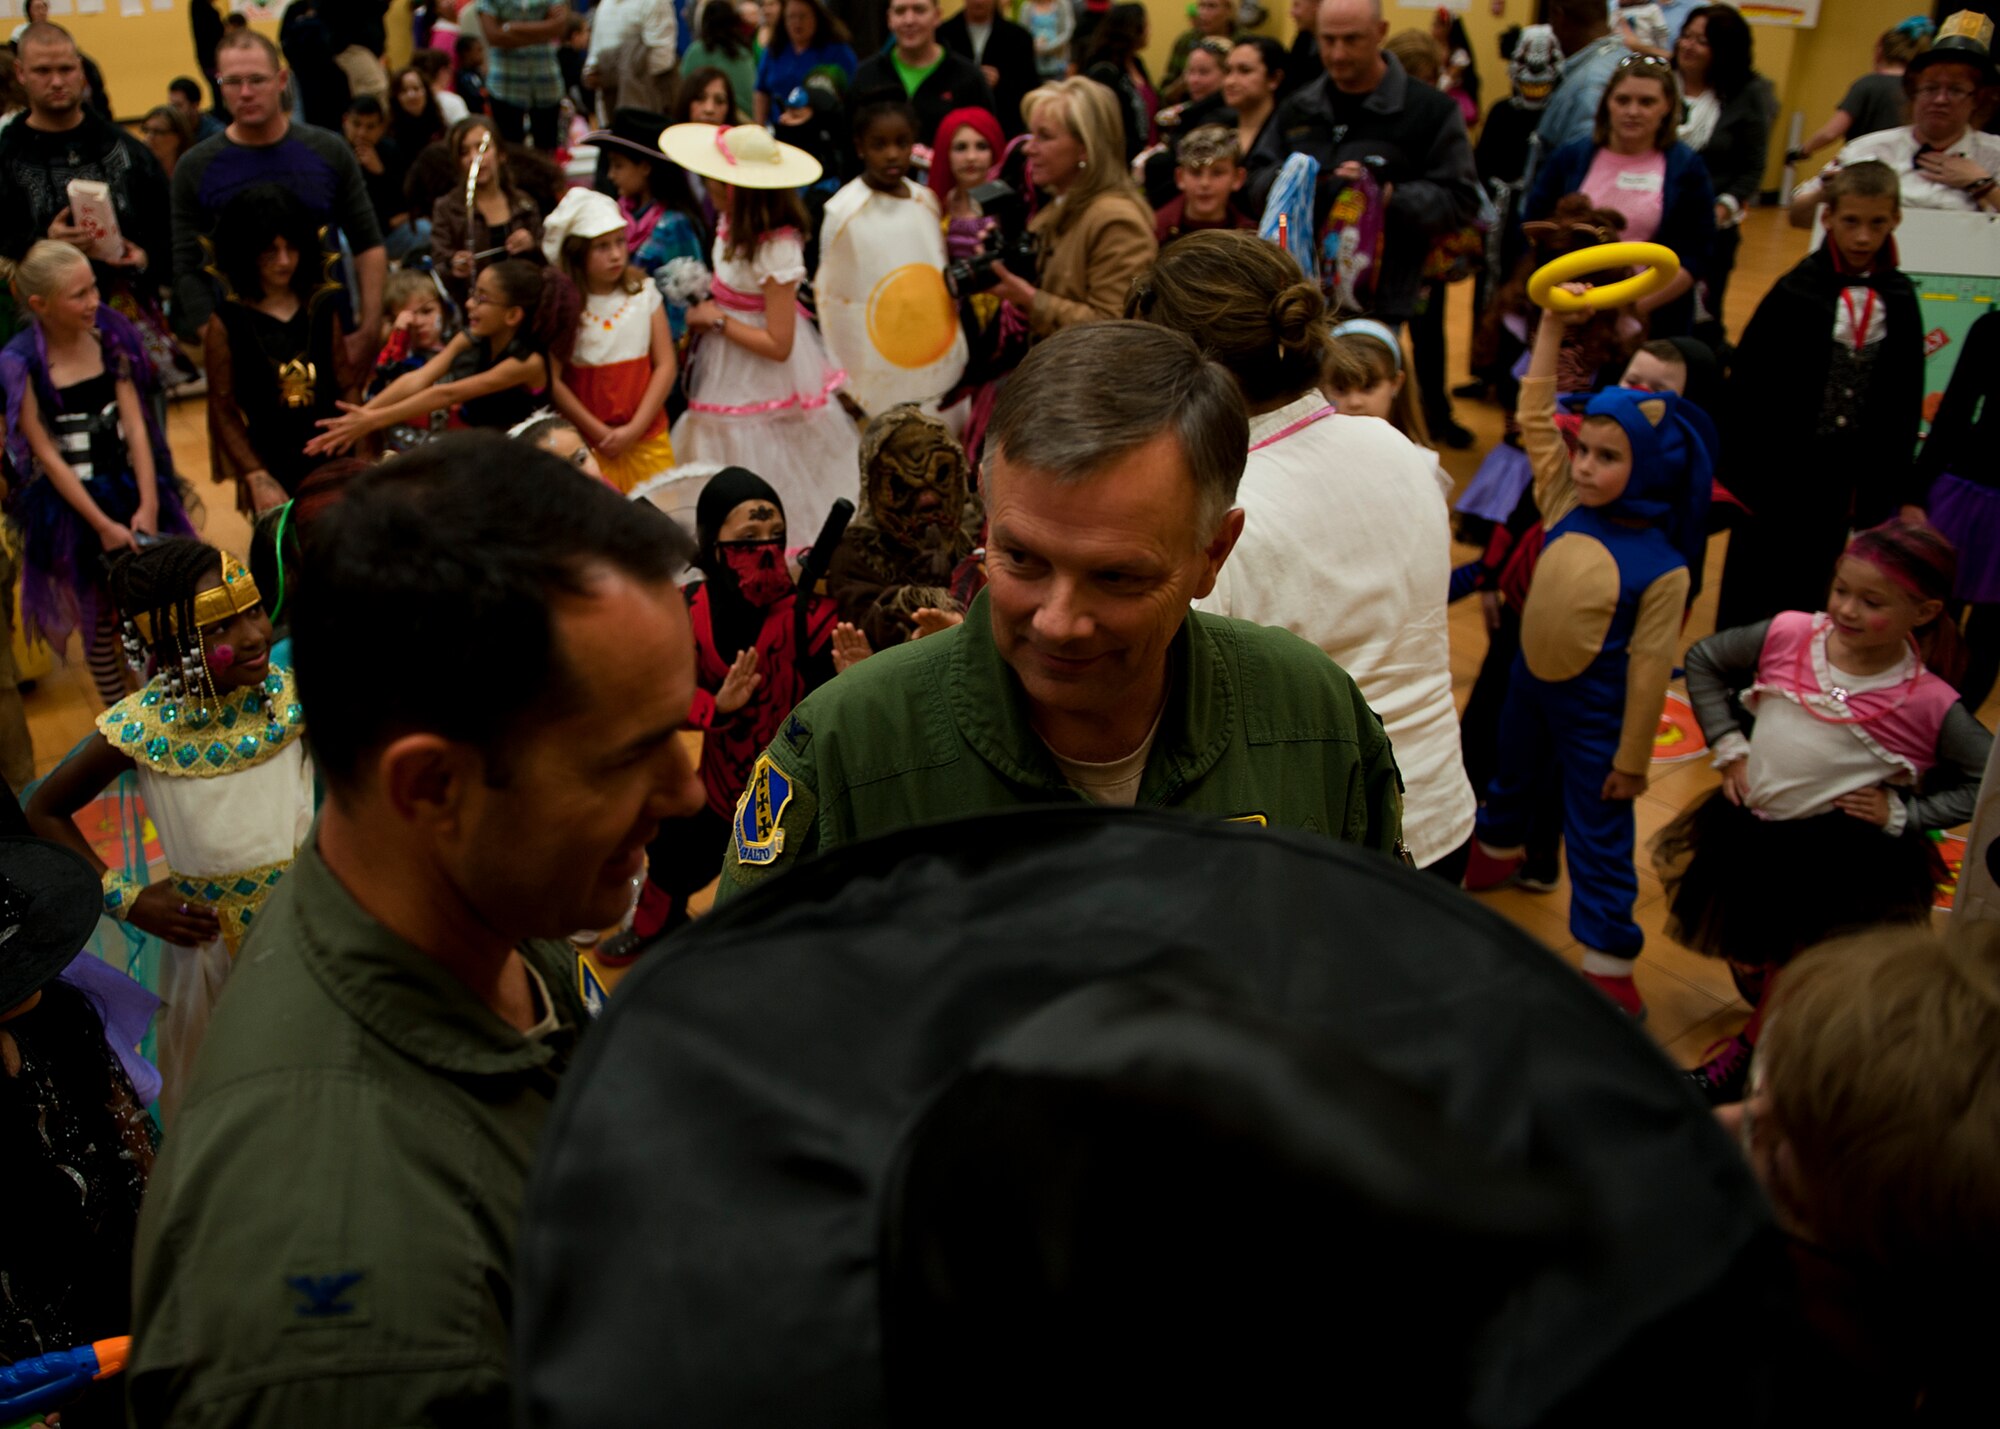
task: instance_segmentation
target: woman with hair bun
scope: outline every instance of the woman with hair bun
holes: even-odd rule
[[[1446,603],[1451,561],[1448,516],[1429,454],[1379,419],[1338,415],[1317,387],[1328,338],[1321,291],[1284,251],[1247,233],[1210,230],[1180,238],[1133,287],[1125,315],[1181,331],[1232,374],[1250,415],[1250,448],[1237,499],[1246,516],[1243,534],[1201,610],[1288,629],[1317,644],[1355,680],[1391,738],[1405,783],[1404,837],[1416,864],[1456,883],[1463,869],[1474,820],[1475,798],[1464,770],[1450,672]]]

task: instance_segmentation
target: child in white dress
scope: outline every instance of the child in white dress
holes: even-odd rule
[[[759,474],[776,489],[801,530],[815,534],[836,499],[851,498],[859,457],[859,432],[836,398],[847,376],[830,361],[811,318],[798,304],[797,291],[806,276],[804,218],[795,190],[819,178],[819,162],[757,127],[689,124],[670,127],[661,138],[668,157],[703,177],[720,213],[714,249],[712,297],[689,310],[690,335],[697,341],[689,360],[688,407],[672,429],[673,448],[680,463],[743,467]]]

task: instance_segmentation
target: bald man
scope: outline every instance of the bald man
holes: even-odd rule
[[[1434,240],[1471,222],[1479,210],[1478,187],[1466,128],[1455,104],[1440,92],[1409,77],[1395,57],[1381,47],[1388,27],[1378,0],[1322,0],[1317,13],[1318,52],[1325,73],[1282,104],[1251,156],[1252,186],[1260,207],[1283,160],[1294,151],[1312,155],[1320,163],[1320,192],[1315,211],[1324,213],[1341,184],[1371,170],[1388,193],[1388,210],[1372,315],[1391,323],[1405,322],[1417,309],[1424,259]]]

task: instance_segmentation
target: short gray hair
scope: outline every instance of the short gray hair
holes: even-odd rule
[[[1003,386],[988,436],[989,446],[1011,462],[1064,482],[1081,480],[1171,428],[1176,434],[1196,488],[1200,540],[1205,543],[1234,502],[1248,452],[1248,420],[1236,383],[1222,366],[1205,358],[1188,336],[1151,323],[1116,321],[1083,324],[1060,331],[1035,346]]]

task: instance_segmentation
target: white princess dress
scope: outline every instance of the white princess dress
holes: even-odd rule
[[[157,992],[163,1004],[155,1024],[162,1118],[170,1118],[183,1091],[216,1000],[257,910],[282,877],[309,833],[314,811],[312,770],[302,741],[303,717],[291,671],[275,665],[259,686],[229,694],[200,721],[194,699],[172,697],[158,678],[101,714],[96,725],[107,742],[132,759],[146,811],[158,832],[169,883],[180,897],[217,914],[222,934],[204,945],[192,947],[163,942]]]
[[[672,428],[671,439],[678,463],[746,468],[767,480],[784,501],[790,541],[809,545],[835,500],[853,497],[859,482],[859,433],[835,397],[847,376],[830,361],[815,325],[801,308],[789,357],[780,363],[766,359],[713,332],[702,335],[690,360],[687,409]],[[765,282],[796,283],[806,278],[803,241],[796,229],[782,229],[764,236],[750,259],[728,255],[726,222],[715,241],[713,299],[731,318],[759,328],[768,326],[763,295]]]

